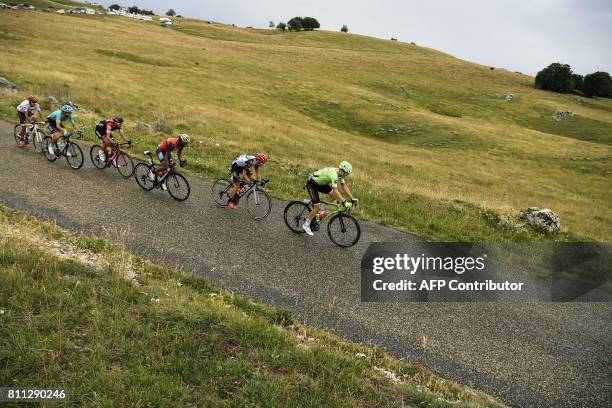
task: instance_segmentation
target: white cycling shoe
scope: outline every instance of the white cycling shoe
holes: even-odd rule
[[[307,219],[305,223],[302,226],[303,229],[308,235],[313,236],[314,234],[311,229],[310,226],[311,220],[309,219]]]
[[[167,186],[165,180],[161,185],[161,189],[164,191],[167,191]]]
[[[48,150],[49,154],[55,156],[55,152],[53,146],[53,144],[49,144],[48,146]]]

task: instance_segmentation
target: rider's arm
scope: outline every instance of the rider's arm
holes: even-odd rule
[[[177,150],[177,155],[179,162],[183,160],[183,146],[180,146]]]
[[[343,189],[344,191],[352,201],[354,198],[347,183],[345,181],[343,184]]]
[[[255,169],[255,171],[256,179],[261,180],[261,166],[257,166]]]
[[[121,127],[119,131],[121,139],[123,142],[127,142],[128,140],[125,135],[125,133],[123,127]]]
[[[75,122],[74,117],[75,116],[71,115],[69,121],[70,119],[70,122],[75,131],[80,132],[81,132],[80,128],[79,127]]]

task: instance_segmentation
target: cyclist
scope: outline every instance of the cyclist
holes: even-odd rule
[[[176,151],[179,161],[180,166],[183,167],[187,161],[182,159],[182,153],[183,149],[190,141],[190,137],[186,134],[179,134],[178,137],[174,137],[165,139],[158,145],[156,152],[158,159],[160,160],[161,166],[153,170],[154,174],[150,174],[151,181],[155,181],[155,174],[158,178],[163,176],[170,167],[173,162],[172,156],[172,152]],[[165,182],[160,186],[164,191],[167,190]]]
[[[33,124],[37,121],[33,113],[35,111],[42,112],[39,104],[38,103],[38,97],[34,95],[29,95],[27,99],[20,103],[16,108],[17,113],[20,126],[19,136],[20,136],[19,146],[23,148],[28,144],[24,137],[26,129],[26,122]]]
[[[353,203],[358,201],[353,196],[348,185],[344,179],[352,173],[352,165],[346,161],[341,161],[338,168],[325,168],[315,172],[309,176],[305,187],[307,190],[312,201],[313,209],[310,213],[308,218],[305,222],[302,227],[307,234],[311,236],[314,235],[311,229],[311,224],[314,219],[321,209],[321,202],[319,197],[319,193],[328,194],[332,200],[337,200],[346,208],[350,208]],[[350,200],[346,200],[338,190],[338,182],[342,183],[344,192],[347,194]]]
[[[115,153],[116,147],[116,143],[111,132],[118,130],[122,141],[125,142],[132,143],[125,136],[123,125],[124,120],[122,116],[117,116],[110,120],[102,120],[95,125],[95,133],[102,144],[102,148],[99,152],[99,157],[100,161],[105,162],[107,157],[111,157]],[[111,154],[108,153],[108,147],[111,147]]]
[[[256,156],[248,155],[241,155],[233,161],[231,167],[232,179],[234,184],[229,193],[230,198],[228,204],[228,208],[233,209],[237,207],[239,199],[238,194],[239,190],[241,187],[241,177],[243,177],[246,183],[252,183],[261,178],[261,166],[267,164],[268,158],[266,154],[260,151]],[[255,177],[252,177],[253,175],[251,168],[255,168]]]
[[[47,123],[52,133],[52,143],[49,144],[48,148],[50,155],[55,155],[54,146],[57,148],[57,141],[62,135],[66,135],[67,131],[63,124],[67,120],[71,123],[72,127],[80,134],[82,134],[80,129],[76,124],[73,115],[72,116],[74,110],[72,106],[68,105],[63,105],[60,110],[57,110],[51,113],[47,118]]]

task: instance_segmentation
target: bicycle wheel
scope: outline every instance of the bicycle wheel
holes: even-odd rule
[[[253,219],[257,220],[261,220],[265,218],[270,214],[271,210],[271,200],[268,194],[263,190],[256,188],[249,192],[246,198],[246,202],[247,210]]]
[[[145,191],[151,191],[154,187],[154,182],[148,177],[151,171],[148,165],[144,163],[138,163],[134,169],[134,176],[138,185]]]
[[[19,135],[21,125],[20,124],[16,124],[14,130],[14,136],[16,144],[19,146],[20,144],[21,139]]]
[[[34,136],[33,140],[33,144],[34,148],[37,153],[43,153],[43,140],[46,136],[44,132],[41,130],[37,130],[36,134]]]
[[[73,142],[69,142],[65,149],[66,159],[68,163],[71,168],[77,170],[81,168],[84,162],[84,158],[83,153],[81,147],[77,144]]]
[[[179,201],[185,201],[189,197],[190,193],[190,187],[185,177],[178,173],[172,173],[166,177],[165,182],[169,193],[174,200]]]
[[[304,233],[302,226],[307,219],[309,214],[311,210],[309,206],[304,203],[300,201],[294,201],[289,203],[285,208],[284,213],[284,219],[287,226],[290,230],[296,233]]]
[[[103,148],[99,145],[93,145],[90,150],[90,158],[94,166],[98,169],[103,169],[107,167],[107,165],[105,161],[100,160],[99,154],[102,149]]]
[[[350,215],[340,213],[332,217],[329,221],[327,229],[329,237],[333,243],[341,247],[345,248],[353,246],[359,241],[361,233],[358,221]]]
[[[49,146],[52,142],[52,138],[49,136],[45,136],[42,142],[42,151],[45,158],[49,161],[53,162],[53,161],[57,160],[58,157],[54,154],[49,153],[48,148]]]
[[[131,177],[134,171],[134,166],[133,159],[126,153],[119,151],[116,158],[116,167],[120,175],[126,179]]]
[[[217,205],[222,206],[227,206],[229,199],[229,192],[231,188],[232,184],[229,180],[221,178],[215,181],[211,188],[211,194],[214,201]]]

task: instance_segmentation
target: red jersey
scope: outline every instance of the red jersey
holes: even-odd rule
[[[179,138],[175,137],[171,138],[168,138],[162,141],[159,146],[163,153],[171,152],[175,150],[179,147]]]

